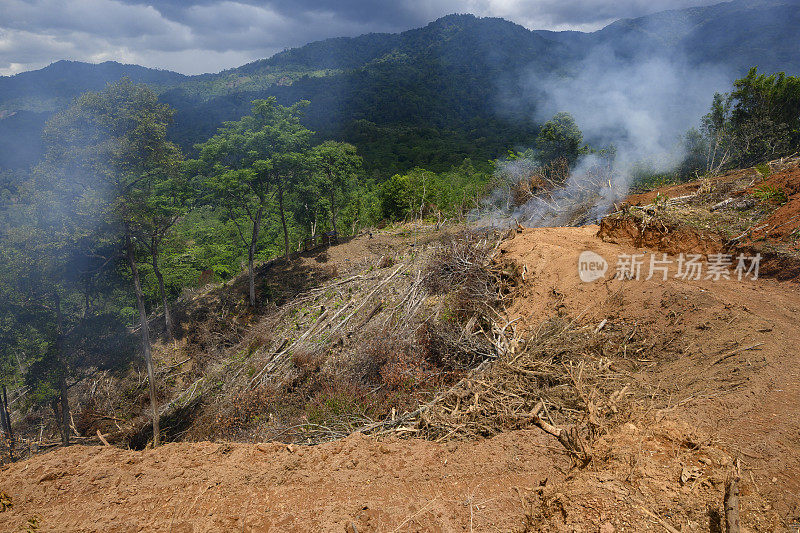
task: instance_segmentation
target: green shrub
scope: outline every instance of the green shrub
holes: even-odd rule
[[[754,196],[763,202],[778,205],[784,205],[788,200],[787,193],[783,188],[769,185],[762,185],[756,189],[753,193]]]

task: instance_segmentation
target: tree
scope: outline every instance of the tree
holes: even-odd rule
[[[289,248],[283,200],[287,168],[285,154],[301,151],[307,144],[312,133],[300,124],[300,111],[308,102],[302,101],[290,107],[282,106],[273,98],[253,101],[252,113],[237,121],[225,123],[215,136],[199,147],[199,158],[190,165],[191,171],[199,177],[201,187],[205,192],[205,201],[222,207],[235,224],[242,243],[247,249],[248,260],[249,298],[251,306],[256,306],[254,261],[264,215],[274,192],[278,197],[280,213],[284,226],[285,250]]]
[[[287,260],[291,252],[290,245],[286,214],[287,212],[285,196],[285,190],[288,186],[295,189],[299,183],[300,179],[307,171],[307,161],[303,154],[296,152],[288,152],[290,153],[278,154],[273,158],[276,180],[277,192],[279,211],[284,238],[284,253]]]
[[[734,125],[739,127],[757,117],[768,117],[773,124],[784,126],[792,142],[796,143],[800,138],[800,77],[787,76],[782,72],[770,75],[758,74],[757,68],[753,66],[744,78],[739,79],[734,82],[734,90],[730,93],[730,98],[733,104],[731,119]]]
[[[342,203],[346,200],[348,192],[352,187],[352,181],[362,166],[362,160],[358,155],[354,146],[350,144],[332,141],[326,141],[313,149],[311,155],[317,173],[319,190],[330,202],[331,225],[334,232],[338,232],[336,223],[337,215]]]
[[[381,213],[384,218],[388,220],[399,220],[406,216],[411,210],[410,195],[411,186],[407,175],[396,174],[381,184],[380,191],[380,197]]]
[[[708,144],[708,170],[714,172],[723,168],[729,163],[745,166],[790,153],[800,142],[800,77],[787,76],[783,73],[768,75],[758,73],[756,68],[752,68],[746,77],[734,81],[733,91],[728,94],[715,94],[709,113],[702,118],[702,129]]]
[[[61,289],[57,269],[64,258],[51,248],[52,236],[40,230],[36,218],[37,210],[30,205],[15,206],[18,213],[31,217],[25,224],[18,224],[6,229],[3,233],[0,249],[0,310],[0,349],[7,366],[21,355],[26,363],[26,369],[19,361],[19,374],[32,383],[32,398],[41,400],[42,404],[51,406],[63,445],[69,445],[70,440],[66,353],[63,344],[63,313],[60,294]]]
[[[135,85],[126,78],[99,91],[83,94],[66,110],[52,117],[45,130],[45,141],[48,147],[46,159],[48,167],[53,170],[67,191],[75,198],[73,208],[102,214],[103,221],[123,243],[122,251],[130,269],[139,317],[141,343],[148,374],[154,446],[158,446],[160,441],[159,418],[147,315],[135,250],[137,235],[145,228],[163,228],[164,212],[162,203],[152,197],[172,175],[180,152],[166,138],[167,127],[172,121],[173,111],[169,106],[159,103],[156,94],[145,85]]]
[[[143,179],[129,191],[125,207],[131,231],[148,253],[153,272],[157,279],[159,295],[163,305],[166,331],[169,339],[173,340],[173,325],[163,275],[159,267],[161,246],[178,220],[186,213],[188,198],[182,171],[180,166],[181,156],[176,146],[168,145],[164,149],[161,161],[157,163],[153,170],[156,174],[150,179]]]
[[[733,134],[730,119],[730,100],[720,93],[715,93],[709,113],[702,118],[701,123],[702,133],[706,140],[707,149],[706,162],[706,172],[716,173],[727,165],[733,156],[734,144]]]
[[[571,168],[577,160],[586,150],[583,144],[583,135],[571,114],[564,112],[560,112],[555,115],[542,126],[536,138],[536,147],[539,153],[540,163],[547,164],[561,158],[566,159]]]
[[[305,179],[298,179],[294,181],[293,194],[294,199],[293,206],[293,217],[303,230],[303,234],[307,235],[314,239],[316,238],[317,230],[320,220],[323,215],[321,201],[321,193],[318,182],[311,173],[309,169],[310,159],[305,153],[302,160],[304,167],[301,176]]]
[[[0,244],[0,368],[5,360],[29,386],[28,398],[34,403],[51,408],[64,445],[70,444],[71,424],[68,378],[77,382],[93,368],[107,368],[126,359],[131,352],[123,309],[129,302],[120,299],[116,289],[121,281],[116,264],[116,246],[96,209],[82,210],[79,205],[89,201],[91,194],[78,200],[69,194],[71,183],[47,160],[35,169],[33,179],[27,181],[21,191],[20,200],[2,211]]]

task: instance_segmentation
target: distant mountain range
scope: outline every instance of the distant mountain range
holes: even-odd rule
[[[532,117],[538,102],[520,82],[521,77],[573,76],[591,54],[600,54],[621,65],[652,57],[677,58],[701,71],[704,66],[724,67],[734,79],[756,64],[762,72],[782,71],[800,75],[800,0],[739,0],[705,7],[667,11],[640,18],[620,20],[594,33],[533,31],[503,19],[450,14],[421,28],[395,34],[372,34],[319,41],[219,73],[193,76],[112,62],[97,64],[60,61],[42,69],[0,78],[0,168],[23,168],[37,161],[41,153],[40,131],[47,117],[84,91],[99,89],[123,76],[154,86],[163,100],[178,109],[171,135],[186,151],[212,134],[222,121],[237,118],[248,112],[251,100],[272,95],[285,105],[304,98],[311,102],[305,117],[306,124],[321,135],[355,142],[366,156],[368,167],[382,175],[417,165],[435,169],[447,167],[468,157],[479,160],[495,157],[512,146],[529,142],[537,131]]]

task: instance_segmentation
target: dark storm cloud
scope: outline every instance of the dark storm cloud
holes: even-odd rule
[[[701,0],[650,1],[638,0],[432,0],[270,0],[266,1],[238,0],[141,1],[137,0],[3,0],[0,21],[0,74],[10,74],[42,66],[59,59],[94,61],[115,60],[192,73],[216,71],[268,56],[282,49],[333,36],[352,36],[369,32],[393,32],[423,25],[440,16],[455,12],[507,18],[531,29],[567,29],[594,30],[617,18],[638,16],[660,10],[714,2]]]

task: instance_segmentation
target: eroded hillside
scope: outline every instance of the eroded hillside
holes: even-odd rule
[[[597,226],[530,229],[463,235],[463,229],[407,226],[360,237],[295,259],[263,265],[259,278],[276,306],[253,316],[243,304],[245,279],[183,297],[184,340],[157,351],[168,417],[184,425],[166,423],[177,442],[139,452],[108,446],[72,446],[3,467],[0,487],[13,505],[0,514],[0,529],[18,529],[33,520],[44,530],[87,531],[131,530],[198,531],[722,531],[725,482],[739,474],[741,523],[750,531],[782,531],[800,517],[800,419],[795,406],[800,393],[800,359],[792,347],[800,332],[793,222],[797,163],[775,162],[768,171],[749,169],[639,197]],[[129,416],[110,421],[107,409],[122,399],[110,398],[87,410],[85,436],[98,431],[120,443],[147,443],[146,423],[131,406]],[[590,250],[608,262],[605,273],[592,282],[580,281],[580,257]],[[680,276],[679,254],[699,254],[702,274]],[[749,260],[761,253],[761,275],[736,270],[739,254]],[[716,254],[732,255],[726,276],[708,276]],[[220,442],[231,435],[240,443]]]

